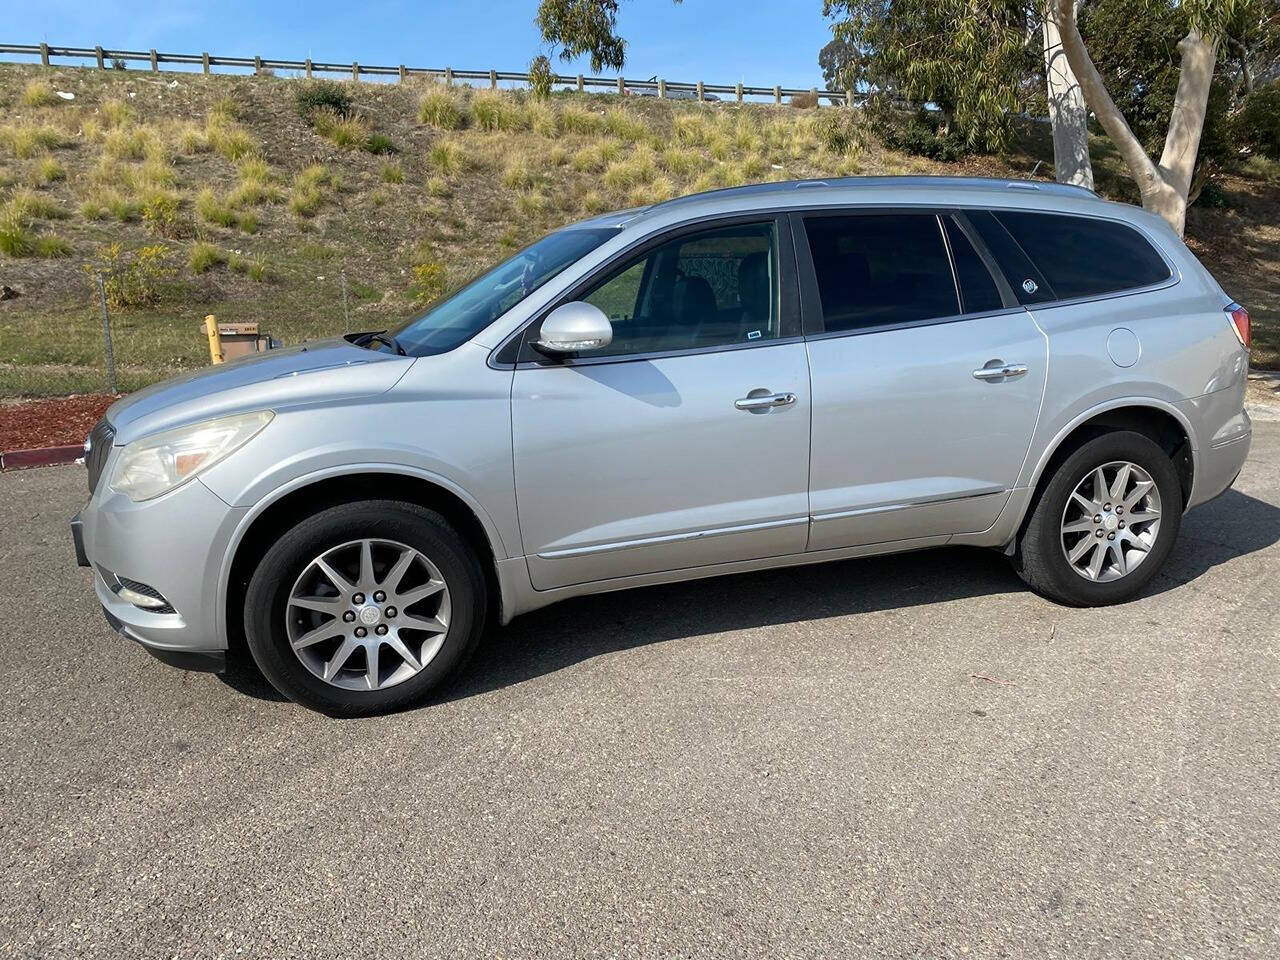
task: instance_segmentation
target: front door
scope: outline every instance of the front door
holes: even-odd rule
[[[521,532],[533,586],[540,589],[661,571],[804,552],[807,537],[810,404],[806,350],[796,328],[789,242],[778,242],[787,222],[770,219],[684,232],[653,243],[622,260],[573,296],[602,308],[614,324],[614,342],[604,349],[555,363],[523,351],[513,382],[512,421],[516,486]],[[525,342],[536,339],[536,322]]]
[[[809,340],[813,403],[810,550],[979,532],[995,523],[1021,470],[1037,420],[1047,372],[1047,344],[1031,315],[1013,303],[953,218],[916,212],[807,217],[803,228],[813,269],[806,274],[806,312],[814,299],[821,312],[821,328]]]

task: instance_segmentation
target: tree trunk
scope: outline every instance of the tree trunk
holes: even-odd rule
[[[1158,167],[1148,156],[1110,95],[1084,44],[1075,19],[1075,0],[1053,0],[1057,12],[1064,52],[1083,89],[1087,101],[1127,166],[1140,191],[1144,208],[1163,216],[1181,237],[1184,230],[1186,209],[1205,116],[1217,49],[1194,29],[1178,44],[1182,59],[1178,85],[1163,152]]]
[[[1094,184],[1089,151],[1086,108],[1083,93],[1063,49],[1055,5],[1050,5],[1043,19],[1043,47],[1047,85],[1047,98],[1052,130],[1056,179],[1060,182],[1074,184],[1093,190]],[[1077,10],[1080,0],[1073,0]]]

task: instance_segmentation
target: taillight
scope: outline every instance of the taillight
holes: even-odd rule
[[[1234,302],[1223,308],[1230,320],[1233,329],[1241,343],[1247,350],[1251,347],[1251,324],[1250,317],[1246,309],[1238,303]]]

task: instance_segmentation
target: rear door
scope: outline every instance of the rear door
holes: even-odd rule
[[[951,215],[914,209],[814,213],[795,217],[813,395],[810,550],[979,532],[994,524],[1020,472],[1038,416],[1048,364],[1045,338],[966,231],[968,226]]]
[[[512,427],[520,527],[531,579],[537,589],[720,563],[805,552],[808,522],[809,378],[794,279],[794,254],[786,218],[765,217],[675,232],[622,257],[565,299],[590,301],[611,317],[615,336],[609,348],[554,362],[526,348],[537,335],[537,322],[531,327],[513,380]]]

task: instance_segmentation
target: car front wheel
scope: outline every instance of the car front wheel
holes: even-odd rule
[[[485,628],[486,583],[474,550],[439,514],[413,504],[395,501],[371,501],[334,506],[302,521],[268,549],[248,583],[245,614],[247,643],[258,667],[278,690],[298,703],[332,715],[355,716],[396,710],[415,704],[460,669]]]
[[[1146,435],[1121,430],[1090,439],[1062,461],[1043,488],[1019,540],[1013,563],[1019,574],[1035,591],[1060,602],[1079,607],[1118,603],[1134,596],[1157,574],[1177,539],[1183,508],[1183,496],[1179,477],[1168,455]]]

